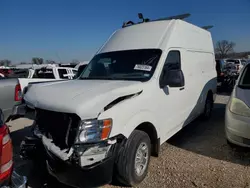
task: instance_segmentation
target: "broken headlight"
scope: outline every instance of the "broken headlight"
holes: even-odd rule
[[[81,143],[87,143],[96,142],[100,141],[105,140],[108,138],[111,131],[112,125],[112,119],[108,119],[100,120],[95,119],[91,120],[85,120],[81,121],[76,139],[76,144]]]

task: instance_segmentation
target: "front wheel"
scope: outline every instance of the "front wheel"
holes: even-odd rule
[[[139,130],[134,130],[128,139],[123,149],[118,156],[118,160],[116,166],[117,172],[118,170],[117,178],[120,182],[126,185],[133,186],[137,185],[138,184],[143,181],[143,180],[147,174],[151,151],[151,144],[150,139],[147,133],[144,132]]]

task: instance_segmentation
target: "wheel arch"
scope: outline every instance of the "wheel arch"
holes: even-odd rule
[[[155,127],[152,123],[148,122],[144,122],[142,123],[135,128],[135,130],[139,130],[144,132],[147,133],[150,139],[151,143],[151,155],[158,157],[160,149],[160,138],[158,138],[157,131]]]
[[[131,135],[134,130],[139,130],[143,131],[148,134],[151,140],[152,146],[151,145],[152,151],[151,149],[153,157],[154,156],[158,156],[160,144],[160,139],[161,135],[160,126],[157,126],[157,120],[152,112],[148,111],[142,111],[138,113],[133,114],[135,115],[131,117],[130,117],[124,126],[119,126],[124,128],[122,130],[121,132],[121,129],[116,128],[116,130],[114,130],[113,135],[115,135],[122,132],[122,133],[127,139]]]
[[[212,95],[214,95],[212,90],[210,89],[207,93],[207,98],[212,99],[214,102],[214,96]]]

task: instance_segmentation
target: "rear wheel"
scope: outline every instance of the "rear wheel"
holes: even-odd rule
[[[150,160],[151,146],[150,139],[147,133],[144,132],[139,130],[134,130],[128,139],[122,151],[120,152],[116,166],[116,170],[118,171],[117,178],[120,182],[126,185],[133,186],[138,184],[143,181],[143,180],[147,174],[149,162]]]
[[[213,107],[213,100],[212,96],[211,96],[208,94],[205,104],[204,113],[203,111],[202,117],[204,120],[208,120],[211,116]]]

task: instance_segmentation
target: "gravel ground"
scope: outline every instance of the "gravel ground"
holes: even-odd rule
[[[204,122],[197,120],[186,127],[169,140],[169,141],[162,145],[160,155],[158,158],[151,158],[148,174],[146,178],[138,187],[147,188],[152,187],[157,188],[167,187],[176,188],[185,187],[189,188],[194,187],[234,188],[250,188],[250,166],[250,150],[248,149],[238,147],[232,148],[227,145],[224,133],[224,117],[225,105],[227,102],[229,97],[225,94],[221,94],[217,96],[212,118],[208,121]],[[33,188],[41,188],[41,181],[37,172],[33,169],[31,164],[23,161],[18,156],[18,147],[24,135],[29,133],[29,128],[28,126],[32,124],[32,120],[21,118],[10,123],[11,127],[15,156],[15,165],[18,172],[28,176],[29,180],[29,186]],[[107,185],[103,188],[107,188],[120,187],[114,185]],[[60,185],[56,185],[56,187],[65,187]]]

